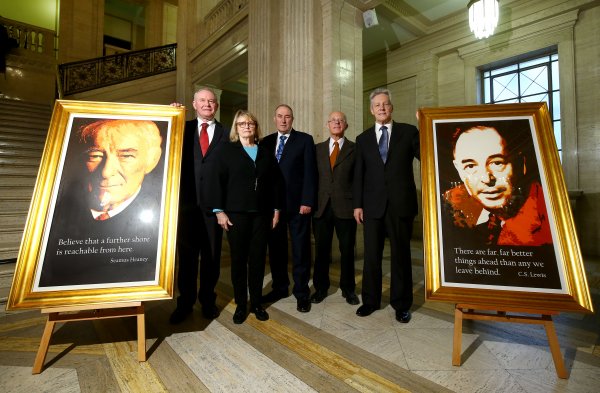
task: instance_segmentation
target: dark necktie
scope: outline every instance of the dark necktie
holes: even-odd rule
[[[277,148],[276,154],[276,158],[278,162],[280,161],[283,151],[285,143],[287,137],[286,135],[282,135],[278,138],[280,138],[280,142]]]
[[[207,129],[208,128],[208,124],[203,122],[201,125],[200,140],[200,147],[202,152],[202,156],[205,156],[209,146],[209,141]]]
[[[332,151],[330,155],[330,165],[332,170],[333,170],[336,160],[340,150],[338,141],[335,141],[334,144]]]
[[[388,151],[388,134],[387,127],[385,126],[380,127],[381,132],[381,136],[379,140],[379,149],[380,155],[384,163],[386,163]]]

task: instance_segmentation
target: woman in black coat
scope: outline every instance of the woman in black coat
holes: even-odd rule
[[[218,164],[218,170],[215,179],[213,210],[216,214],[219,225],[226,231],[230,247],[231,261],[231,277],[234,290],[234,296],[237,306],[233,318],[234,323],[239,324],[243,323],[247,316],[248,289],[250,297],[250,312],[255,314],[258,320],[265,321],[270,317],[260,303],[264,276],[267,242],[269,231],[276,226],[279,220],[279,213],[282,190],[281,176],[273,153],[258,145],[260,134],[260,128],[256,117],[248,111],[240,110],[235,115],[230,134],[230,142],[223,147]]]

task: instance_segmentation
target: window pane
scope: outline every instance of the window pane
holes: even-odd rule
[[[552,106],[553,104],[552,113],[552,120],[559,120],[561,119],[560,106],[560,93],[555,91],[552,95]]]
[[[559,90],[560,86],[559,73],[559,64],[557,61],[552,63],[552,89],[555,90]]]
[[[551,60],[554,61],[558,60],[558,54],[556,53],[557,54],[552,54],[551,56]]]
[[[491,70],[491,75],[496,75],[501,74],[512,71],[516,71],[518,69],[518,65],[517,64],[513,64],[508,66],[493,70]]]
[[[531,66],[537,65],[538,64],[545,63],[549,61],[549,57],[547,56],[546,56],[539,58],[530,60],[522,63],[520,63],[520,68],[525,68]]]
[[[548,75],[546,66],[544,66],[535,68],[523,71],[520,73],[521,79],[521,88],[520,95],[529,95],[544,92],[548,90]]]
[[[558,150],[561,151],[562,149],[561,130],[561,125],[560,121],[555,121],[554,123],[553,121],[554,135]]]
[[[518,88],[517,73],[507,75],[498,77],[493,79],[493,88],[494,94],[493,101],[499,101],[508,99],[513,98],[518,96]]]
[[[512,99],[501,101],[496,101],[493,103],[498,104],[517,103],[519,103],[520,102],[518,98],[514,98],[516,99]]]
[[[490,103],[491,101],[491,94],[490,89],[489,80],[486,79],[484,85],[484,103]]]
[[[547,103],[549,109],[549,97],[547,93],[542,93],[544,94],[540,94],[529,96],[527,96],[521,97],[521,102],[545,102]]]

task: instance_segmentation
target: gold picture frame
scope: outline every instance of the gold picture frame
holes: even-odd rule
[[[162,105],[132,104],[82,101],[56,100],[27,219],[6,310],[105,304],[155,300],[172,298],[183,129],[185,121],[185,109]]]
[[[418,113],[420,128],[426,299],[490,307],[500,310],[529,310],[583,312],[594,312],[592,304],[550,116],[545,103],[523,103],[434,108],[421,108]]]

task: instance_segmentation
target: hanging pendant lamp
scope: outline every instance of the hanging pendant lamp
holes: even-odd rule
[[[498,0],[471,0],[468,4],[470,30],[474,33],[475,37],[479,39],[486,38],[493,34],[495,29],[497,26],[499,18],[499,9]]]

